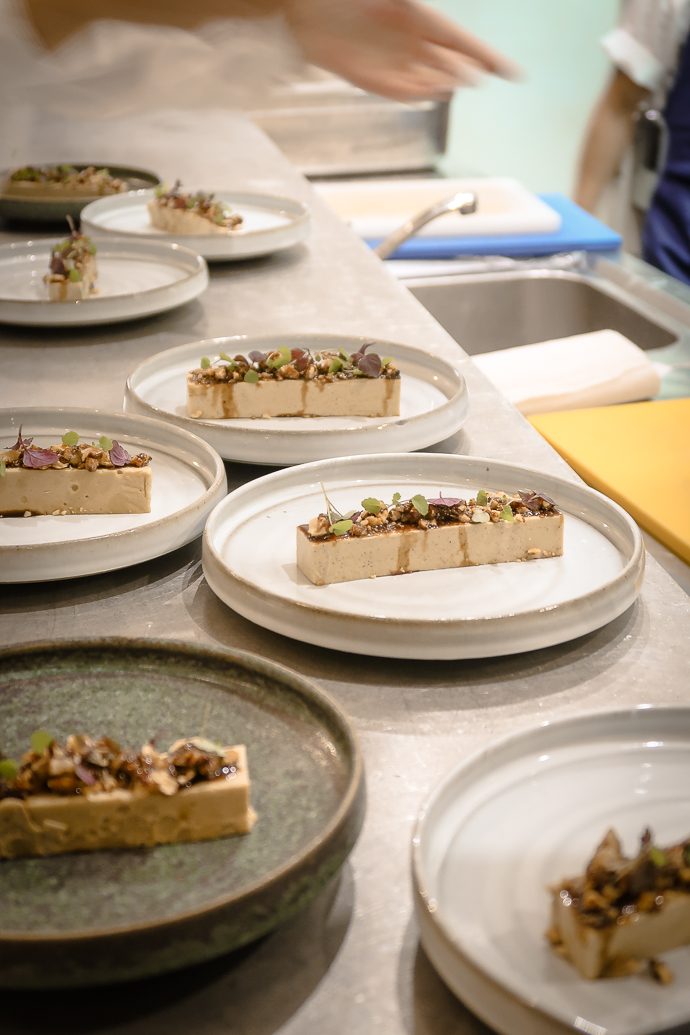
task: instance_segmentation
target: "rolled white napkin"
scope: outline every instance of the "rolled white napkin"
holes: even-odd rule
[[[660,374],[643,350],[617,331],[603,330],[473,356],[475,363],[520,412],[526,415],[540,413],[609,405],[654,398],[660,391]]]

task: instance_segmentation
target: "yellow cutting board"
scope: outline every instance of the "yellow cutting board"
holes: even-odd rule
[[[672,399],[535,415],[528,417],[531,423],[587,483],[619,503],[643,528],[690,564],[690,399]]]

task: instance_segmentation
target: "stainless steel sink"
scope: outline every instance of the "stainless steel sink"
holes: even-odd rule
[[[598,259],[571,269],[517,269],[506,272],[460,274],[405,281],[407,287],[467,353],[471,355],[608,328],[617,330],[648,352],[653,360],[676,367],[663,378],[662,397],[690,396],[690,370],[676,365],[690,363],[690,290],[678,284],[639,260],[624,256],[625,264]]]

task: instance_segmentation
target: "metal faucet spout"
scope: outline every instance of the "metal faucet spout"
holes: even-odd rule
[[[418,233],[420,229],[440,216],[454,211],[461,215],[474,213],[477,208],[477,200],[475,194],[468,192],[460,192],[435,204],[408,221],[382,241],[374,250],[380,259],[386,259],[395,252],[400,245]]]

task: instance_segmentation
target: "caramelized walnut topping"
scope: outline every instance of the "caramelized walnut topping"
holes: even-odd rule
[[[366,342],[352,356],[343,350],[324,350],[313,353],[306,349],[282,347],[265,353],[255,350],[245,356],[240,354],[232,358],[222,352],[213,365],[207,357],[202,358],[201,366],[188,373],[188,380],[193,383],[204,384],[214,384],[218,382],[303,380],[326,384],[359,378],[393,380],[401,378],[400,371],[393,360],[367,351],[375,342]]]
[[[204,738],[194,737],[176,741],[167,752],[159,752],[150,744],[145,744],[139,753],[123,748],[113,739],[103,736],[95,738],[84,734],[68,736],[64,744],[52,739],[46,744],[38,743],[23,755],[21,763],[12,776],[11,769],[2,776],[4,762],[0,762],[0,800],[5,797],[27,797],[44,794],[67,796],[98,793],[121,789],[170,795],[197,783],[232,778],[236,775],[238,756],[234,750],[220,748]]]

